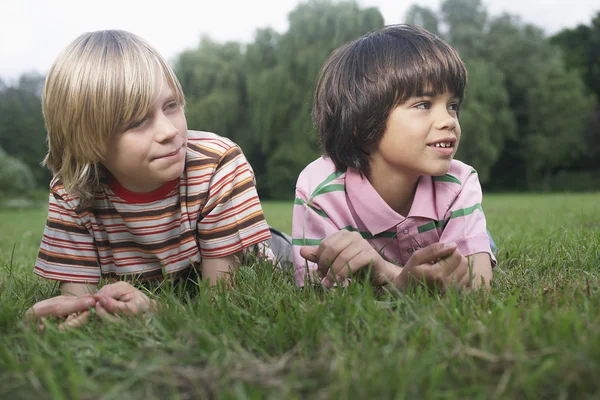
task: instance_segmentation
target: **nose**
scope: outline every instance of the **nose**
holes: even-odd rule
[[[156,123],[156,131],[155,135],[156,141],[160,143],[169,141],[176,137],[179,132],[174,123],[165,115],[161,114]]]
[[[436,128],[440,130],[447,130],[452,131],[457,127],[458,123],[458,119],[457,115],[455,111],[448,110],[444,105],[437,113],[436,118]]]

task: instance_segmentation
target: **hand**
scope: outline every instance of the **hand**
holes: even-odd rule
[[[70,328],[77,328],[83,325],[89,319],[90,311],[96,304],[96,300],[90,295],[86,294],[79,297],[62,295],[51,298],[38,302],[26,311],[25,316],[25,320],[29,323],[36,323],[39,328],[43,330],[45,326],[43,321],[48,318],[56,318],[62,321],[58,326],[59,331],[63,331]]]
[[[427,288],[440,291],[442,293],[452,286],[460,288],[469,288],[472,277],[472,273],[469,268],[468,260],[461,254],[457,247],[456,243],[436,243],[417,251],[412,255],[407,263],[394,281],[396,287],[401,290],[405,290],[417,284],[424,284]]]
[[[113,322],[118,320],[117,316],[123,315],[126,316],[133,316],[141,313],[145,313],[156,309],[156,302],[150,299],[142,292],[128,283],[122,281],[117,283],[107,285],[102,287],[93,297],[96,301],[96,312],[100,318],[106,321]]]
[[[372,269],[372,281],[375,286],[382,286],[393,279],[392,264],[388,262],[373,248],[371,244],[358,233],[344,230],[340,230],[324,239],[316,250],[307,246],[300,249],[300,255],[307,260],[317,264],[317,274],[323,285],[329,288],[336,282],[343,282],[362,268],[370,265]]]

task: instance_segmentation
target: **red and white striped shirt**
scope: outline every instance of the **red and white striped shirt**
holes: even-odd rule
[[[179,179],[167,183],[152,193],[140,194],[130,192],[113,179],[105,178],[90,207],[82,207],[79,197],[68,193],[59,179],[52,180],[47,221],[34,271],[45,278],[67,282],[97,284],[101,278],[149,280],[172,276],[200,262],[202,258],[217,258],[230,255],[270,238],[270,234],[255,187],[253,172],[240,148],[231,141],[212,133],[189,131],[185,171]]]

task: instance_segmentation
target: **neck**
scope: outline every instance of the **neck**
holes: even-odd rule
[[[371,184],[378,193],[389,206],[400,215],[405,216],[409,214],[411,208],[419,177],[419,175],[409,173],[393,169],[388,165],[384,165],[373,159],[370,164],[370,172],[368,178]]]

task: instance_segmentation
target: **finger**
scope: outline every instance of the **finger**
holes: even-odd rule
[[[412,254],[411,259],[413,265],[430,263],[435,263],[441,259],[445,258],[452,254],[457,248],[457,244],[453,242],[449,242],[447,243],[435,243],[419,250],[418,250]]]
[[[465,270],[464,265],[462,265],[464,258],[459,251],[454,251],[450,256],[440,260],[434,264],[434,266],[438,265],[442,274],[442,279],[446,279],[454,274],[460,276],[462,279]]]
[[[103,308],[108,312],[115,315],[119,314],[124,315],[133,315],[138,313],[149,307],[149,299],[140,293],[133,298],[130,298],[129,301],[124,301],[116,300],[112,298],[108,297],[103,297],[98,301]]]
[[[300,249],[300,255],[305,259],[308,261],[313,262],[317,262],[317,248],[313,246],[305,246]]]
[[[83,312],[93,307],[96,303],[95,299],[88,295],[85,295],[80,297],[66,296],[59,296],[39,302],[26,311],[25,316],[26,320],[33,321],[48,317],[65,317],[71,314]]]
[[[58,327],[59,331],[63,332],[69,329],[73,329],[78,328],[85,324],[88,321],[91,314],[87,309],[86,311],[80,313],[79,315],[73,314],[66,319],[65,322],[61,323]]]
[[[340,266],[337,271],[333,268],[329,271],[324,283],[331,286],[334,282],[339,284],[342,283],[346,283],[349,278],[356,275],[359,271],[365,267],[371,266],[375,261],[374,253],[376,254],[372,248],[355,250],[357,248],[351,245],[337,258],[342,257],[349,260],[344,263],[337,264]]]
[[[119,301],[110,296],[104,295],[105,294],[100,295],[99,292],[96,297],[97,301],[97,305],[99,304],[104,310],[105,311],[111,314],[115,314],[119,311],[119,307],[118,305]]]
[[[119,318],[116,316],[110,313],[98,302],[96,305],[95,310],[96,308],[96,313],[101,320],[105,322],[114,323],[118,322]]]
[[[119,299],[124,296],[136,290],[132,285],[127,282],[121,281],[116,283],[107,285],[102,287],[94,296],[95,298],[102,295],[110,297],[114,299]]]
[[[362,253],[365,250],[359,246],[354,246],[350,245],[345,248],[336,258],[333,263],[328,273],[329,276],[333,277],[333,275],[340,276],[347,276],[349,271],[348,270],[352,270],[351,266],[349,265],[350,261],[354,259]]]
[[[154,300],[150,299],[146,296],[139,296],[135,301],[136,307],[137,305],[137,309],[136,313],[139,312],[154,312],[158,310],[158,303]]]
[[[331,268],[340,254],[349,246],[357,241],[358,239],[362,239],[358,233],[354,232],[339,231],[337,235],[328,237],[319,247],[318,258],[318,269],[324,274]]]

